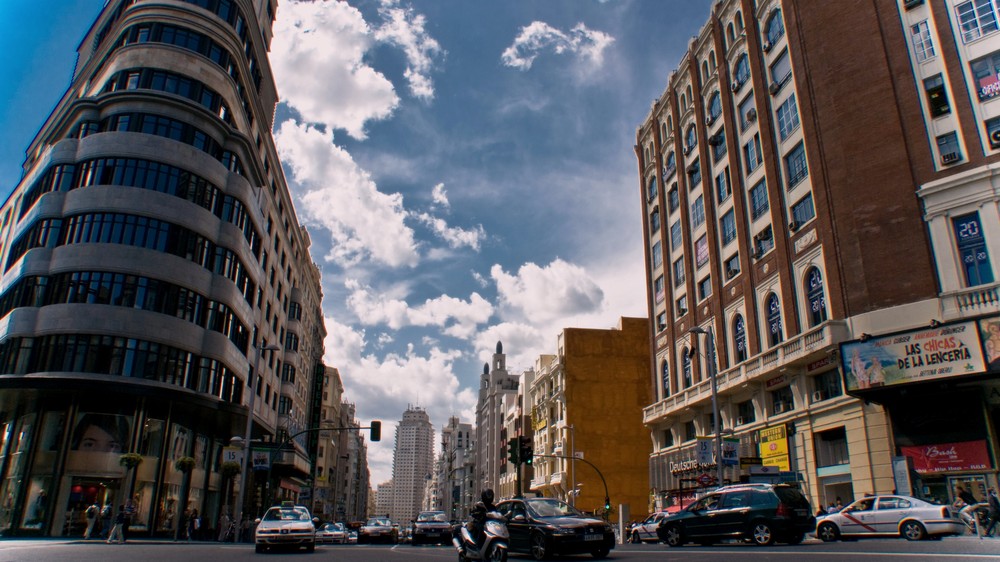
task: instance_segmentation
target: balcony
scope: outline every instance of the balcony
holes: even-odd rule
[[[991,284],[965,288],[941,294],[941,304],[944,310],[942,315],[946,318],[951,318],[977,315],[1000,311],[1000,281]]]
[[[803,365],[826,356],[831,349],[835,350],[840,342],[850,339],[850,333],[845,321],[829,321],[761,353],[734,367],[718,373],[717,378],[718,392],[721,396],[730,391],[740,389],[751,383],[759,383],[774,375],[779,369]],[[650,426],[694,406],[711,403],[711,381],[707,378],[695,385],[644,408],[643,419],[645,425]]]

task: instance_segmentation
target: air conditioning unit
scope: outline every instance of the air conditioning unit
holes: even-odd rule
[[[727,279],[734,277],[739,273],[739,270],[727,267],[725,271]]]
[[[773,96],[773,95],[777,94],[781,87],[780,84],[776,83],[771,83],[768,88],[769,93]]]
[[[736,425],[739,426],[744,425],[745,423],[745,421],[743,417],[737,417],[736,421]]]
[[[757,117],[757,113],[755,109],[753,108],[752,108],[747,111],[746,116],[747,122],[751,122],[755,121]]]
[[[765,53],[769,52],[772,48],[773,46],[769,41],[765,41],[762,46],[762,48]]]
[[[947,153],[943,153],[941,156],[942,162],[944,164],[951,164],[957,162],[961,159],[961,154],[958,152],[951,152]]]
[[[799,222],[797,220],[793,220],[789,222],[788,226],[789,230],[793,232],[797,231],[800,226]]]
[[[758,248],[757,248],[752,252],[751,257],[754,259],[759,259],[763,256],[763,252]]]
[[[678,314],[679,316],[683,316],[687,314],[688,311],[687,308],[680,307],[679,309],[678,307]]]
[[[711,126],[715,121],[715,117],[714,117],[710,115],[705,117],[705,125],[707,126]]]
[[[904,0],[904,7],[907,11],[908,10],[916,6],[920,5],[924,3],[924,0]]]
[[[742,86],[742,83],[737,81],[738,82],[733,82],[731,85],[731,91],[734,92],[738,92]]]
[[[812,395],[812,402],[818,402],[822,401],[826,399],[825,393],[822,391],[814,391]]]
[[[709,144],[712,146],[717,146],[722,144],[723,142],[722,138],[718,135],[714,135],[709,138]]]
[[[989,136],[990,144],[992,148],[1000,148],[1000,128],[991,132]]]
[[[691,145],[689,146],[684,147],[683,151],[684,155],[689,155],[693,150],[695,145]]]
[[[787,411],[787,406],[785,402],[774,402],[774,414],[781,414]]]

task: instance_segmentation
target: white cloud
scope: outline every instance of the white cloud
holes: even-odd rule
[[[513,68],[526,71],[530,69],[535,59],[544,51],[549,50],[557,54],[576,54],[594,67],[600,67],[603,61],[603,51],[614,42],[614,38],[603,32],[588,29],[583,23],[579,23],[568,32],[563,32],[541,21],[535,21],[520,30],[512,45],[505,49],[501,56],[503,64]]]
[[[398,0],[382,0],[379,13],[385,22],[375,30],[374,36],[377,40],[400,47],[407,58],[407,67],[404,72],[404,76],[408,81],[411,93],[416,97],[425,100],[433,99],[434,95],[433,83],[428,75],[432,68],[435,57],[445,54],[437,41],[427,33],[425,28],[426,18],[421,14],[415,13],[411,7],[400,7]]]
[[[507,274],[500,265],[494,265],[491,270],[491,276],[496,283],[500,302],[508,307],[522,318],[530,318],[534,322],[543,323],[598,311],[603,307],[603,293],[599,285],[592,280],[584,269],[557,258],[547,266],[541,267],[533,263],[527,263],[521,266],[516,275]]]
[[[270,58],[283,101],[300,113],[309,123],[322,123],[330,129],[343,129],[354,138],[365,139],[364,125],[367,121],[384,119],[390,116],[399,102],[391,82],[383,75],[366,64],[364,56],[374,43],[371,30],[359,11],[345,2],[284,2],[278,12]]]
[[[419,213],[412,216],[427,226],[439,237],[448,243],[449,247],[454,249],[464,247],[468,247],[476,251],[480,250],[481,242],[485,237],[485,231],[480,224],[471,229],[464,229],[457,227],[449,227],[446,221],[440,218],[434,217],[426,213]]]
[[[444,208],[450,208],[450,204],[443,183],[439,183],[432,188],[432,200],[434,204]]]
[[[418,257],[413,231],[404,222],[406,215],[401,194],[380,194],[367,171],[360,169],[347,152],[333,143],[333,135],[329,131],[325,133],[314,127],[287,121],[282,123],[275,136],[281,158],[291,169],[295,190],[302,203],[299,210],[308,220],[318,223],[331,233],[331,252],[326,258],[343,266],[350,266],[369,258],[392,267],[416,265]]]
[[[348,307],[366,325],[386,324],[390,329],[396,330],[409,326],[433,326],[442,328],[444,334],[463,339],[468,339],[476,332],[479,325],[487,322],[494,312],[493,306],[477,293],[472,293],[467,301],[444,295],[434,299],[426,299],[423,304],[414,306],[401,299],[392,298],[388,293],[378,293],[354,280],[350,280],[345,284],[350,292],[346,303]]]

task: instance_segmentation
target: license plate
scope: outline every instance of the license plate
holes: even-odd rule
[[[603,535],[599,534],[587,534],[584,538],[585,541],[598,541],[603,539]]]
[[[440,533],[438,532],[427,532],[426,535],[430,537],[435,537],[440,536]]]

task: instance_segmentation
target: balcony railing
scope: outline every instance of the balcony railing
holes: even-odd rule
[[[722,371],[717,374],[717,391],[721,394],[773,375],[775,371],[781,368],[818,359],[830,349],[835,349],[840,342],[850,339],[850,333],[844,321],[829,321],[813,329],[763,352],[734,367]],[[711,400],[711,380],[707,379],[644,408],[644,423],[650,425],[690,407]]]
[[[1000,281],[992,284],[966,288],[947,293],[942,293],[942,303],[945,309],[944,316],[949,319],[953,315],[966,315],[981,314],[1000,310]]]

